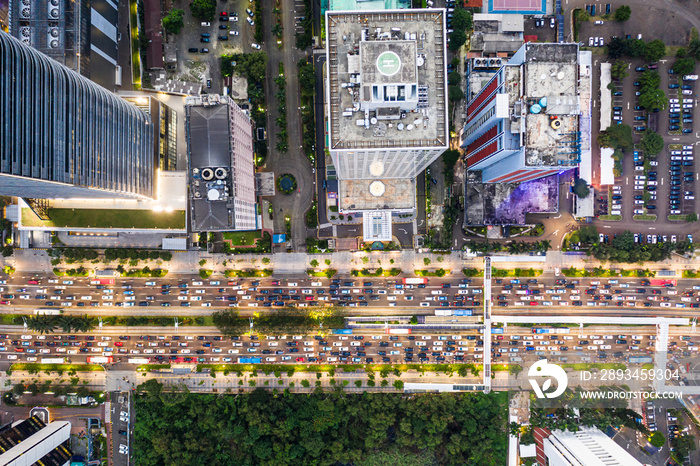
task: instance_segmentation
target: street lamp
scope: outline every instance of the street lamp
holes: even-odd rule
[[[25,317],[22,317],[23,323],[23,333],[26,333],[28,331],[28,327],[27,322]]]
[[[102,317],[98,317],[98,321],[99,333],[102,333],[103,326],[103,322],[101,318]]]
[[[179,329],[179,324],[178,319],[176,316],[174,319],[175,333],[178,333]]]

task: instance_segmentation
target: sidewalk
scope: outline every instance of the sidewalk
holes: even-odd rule
[[[333,268],[341,274],[349,274],[353,269],[400,268],[405,276],[418,269],[435,270],[439,268],[450,270],[452,276],[461,276],[462,267],[482,269],[483,257],[461,259],[461,251],[454,251],[450,254],[437,254],[407,250],[395,251],[352,252],[346,251],[321,254],[293,253],[263,254],[244,254],[236,255],[214,254],[203,251],[174,252],[172,261],[161,264],[172,274],[197,274],[201,268],[214,270],[213,278],[220,278],[227,269],[273,269],[275,275],[305,274],[312,260],[318,261],[317,269]],[[560,269],[572,267],[581,268],[591,268],[598,267],[618,269],[674,270],[679,271],[700,268],[697,258],[686,258],[673,254],[670,259],[660,262],[637,264],[603,262],[585,255],[568,254],[560,251],[549,251],[544,262],[522,262],[515,259],[511,262],[498,262],[499,269],[527,268],[542,269],[546,272],[554,272],[556,268]],[[47,251],[29,249],[25,250],[17,249],[12,256],[0,259],[0,266],[7,265],[13,266],[18,274],[27,273],[50,273],[52,269]],[[88,269],[105,269],[116,268],[117,263],[106,264],[100,263],[95,265],[88,261],[82,264]],[[155,269],[155,261],[140,262],[138,267],[148,266]],[[72,268],[80,266],[80,262],[68,266]],[[207,261],[203,266],[198,265],[202,259]],[[268,263],[263,262],[264,258],[270,259]],[[326,265],[325,260],[330,260],[330,265]],[[425,258],[429,260],[426,266]]]

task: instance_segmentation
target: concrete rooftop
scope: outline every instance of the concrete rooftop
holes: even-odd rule
[[[390,209],[391,210],[409,210],[415,208],[415,184],[414,180],[405,178],[397,179],[365,180],[339,180],[339,192],[338,197],[340,210],[345,211],[372,210]],[[383,185],[384,190],[383,194],[379,196],[374,196],[371,192],[369,185],[378,181]]]
[[[330,130],[330,149],[365,149],[389,147],[426,147],[445,146],[448,141],[444,9],[424,10],[397,10],[366,12],[327,12],[327,31],[328,77]],[[398,93],[398,98],[385,99],[381,97]],[[367,118],[367,124],[358,124]]]

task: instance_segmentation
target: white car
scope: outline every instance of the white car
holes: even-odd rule
[[[239,32],[237,31],[230,31],[229,34],[234,36],[238,36],[239,34]]]
[[[261,46],[255,43],[253,43],[252,42],[251,47],[256,50],[260,50],[261,48]]]
[[[246,20],[251,26],[254,26],[255,23],[254,22],[250,17],[247,17]],[[255,45],[254,43],[253,45]]]

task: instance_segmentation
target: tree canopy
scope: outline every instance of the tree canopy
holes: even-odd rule
[[[650,41],[645,44],[644,53],[644,58],[650,62],[656,62],[664,56],[666,52],[666,48],[665,43],[659,39],[655,39]]]
[[[216,11],[216,0],[193,0],[190,4],[190,8],[193,16],[198,19],[205,21],[213,21]]]
[[[168,32],[174,34],[179,34],[184,25],[184,10],[180,9],[173,9],[163,18],[162,23],[163,28]]]
[[[689,44],[688,50],[688,54],[694,57],[695,59],[700,60],[700,39],[692,39]]]
[[[648,110],[656,109],[663,110],[667,109],[668,103],[668,99],[665,94],[663,90],[657,88],[640,93],[642,94],[639,97],[639,105],[644,108]]]
[[[590,190],[588,185],[585,180],[581,179],[582,178],[577,178],[574,183],[573,190],[574,194],[578,197],[582,199],[588,197]]]
[[[311,97],[315,95],[315,72],[313,64],[307,63],[299,68],[299,84],[301,89],[302,95]]]
[[[459,29],[455,29],[450,35],[449,42],[449,49],[453,51],[457,51],[466,41],[467,37],[464,31]]]
[[[616,9],[614,13],[614,20],[618,22],[624,22],[630,19],[631,15],[631,8],[626,5],[622,5]]]
[[[460,100],[464,97],[464,93],[463,92],[459,86],[454,86],[450,85],[449,87],[448,85],[448,97],[451,102],[455,102]]]
[[[630,152],[633,148],[632,130],[630,126],[623,124],[613,125],[600,132],[597,139],[598,143],[601,147],[607,147],[621,150],[625,152]]]
[[[649,438],[650,443],[655,447],[660,448],[665,444],[666,440],[664,436],[661,432],[655,431],[657,432],[653,432]]]
[[[460,6],[458,6],[453,13],[452,23],[454,31],[459,30],[466,31],[472,29],[472,13],[465,9]]]
[[[662,151],[664,146],[664,142],[662,136],[655,132],[650,130],[647,130],[642,137],[640,143],[640,147],[644,152],[645,155],[654,156],[658,155]]]
[[[644,91],[650,89],[654,89],[659,88],[660,83],[661,79],[660,75],[657,70],[647,70],[639,77],[639,81],[641,85],[641,90]]]
[[[611,77],[616,80],[622,80],[630,74],[627,71],[629,64],[621,60],[616,60],[611,67]]]
[[[680,58],[675,62],[673,66],[673,70],[676,74],[681,75],[686,75],[690,74],[694,71],[695,65],[695,59],[691,57],[687,57],[685,58]]]
[[[254,465],[351,464],[372,463],[387,454],[399,455],[404,461],[427,457],[434,464],[468,464],[484,466],[500,464],[507,455],[507,397],[505,393],[414,394],[410,397],[381,393],[346,394],[339,389],[327,394],[318,387],[313,394],[276,396],[261,387],[249,393],[229,396],[218,394],[197,395],[186,392],[163,392],[159,382],[138,386],[140,394],[135,397],[137,415],[134,430],[134,445],[135,463],[141,465],[182,464],[193,465],[226,464]]]

